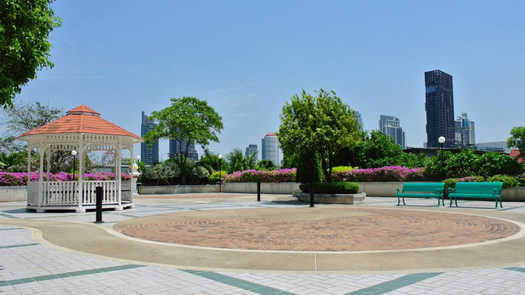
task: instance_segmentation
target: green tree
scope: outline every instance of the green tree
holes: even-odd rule
[[[4,125],[7,125],[7,131],[5,132],[0,140],[0,150],[7,153],[14,152],[20,152],[25,151],[25,144],[22,142],[15,141],[15,137],[34,129],[49,123],[63,116],[63,112],[62,109],[55,108],[48,105],[44,105],[40,102],[36,102],[33,104],[20,101],[15,103],[14,103],[12,108],[3,109],[3,117],[0,122]]]
[[[176,163],[167,160],[161,163],[158,163],[150,167],[146,167],[144,171],[142,181],[145,182],[152,181],[156,181],[155,185],[162,181],[166,183],[166,184],[170,184],[170,179],[172,179],[179,176],[180,170]]]
[[[27,148],[25,142],[15,140],[15,137],[51,122],[59,118],[63,115],[62,109],[58,109],[53,107],[36,102],[34,104],[18,101],[13,103],[13,107],[1,110],[3,116],[0,120],[0,124],[8,126],[6,130],[0,139],[0,152],[4,154],[8,162],[3,169],[13,172],[21,172],[27,170]],[[72,157],[69,151],[57,151],[51,155],[51,172],[70,171]],[[35,154],[31,156],[31,163],[32,169],[37,169],[38,165],[38,156]],[[32,165],[36,162],[36,166]]]
[[[344,148],[353,149],[360,141],[360,127],[354,111],[338,97],[334,91],[327,92],[321,89],[315,92],[317,96],[313,96],[303,90],[300,98],[297,94],[291,98],[291,102],[286,103],[280,116],[281,122],[278,134],[278,138],[284,154],[288,157],[295,155],[307,155],[312,152],[317,152],[320,158],[325,182],[331,182],[331,175],[334,157],[337,152]]]
[[[159,139],[168,139],[177,140],[182,144],[186,144],[185,148],[180,148],[180,154],[176,156],[182,175],[182,183],[185,184],[185,177],[188,172],[186,168],[190,143],[194,142],[202,146],[203,148],[211,142],[219,142],[218,135],[223,128],[222,117],[210,106],[206,102],[194,97],[184,97],[180,98],[171,98],[172,105],[160,111],[154,111],[150,117],[158,123],[156,127],[144,136],[146,143],[150,144]]]
[[[209,171],[212,173],[216,171],[219,171],[219,169],[224,170],[222,171],[227,170],[227,164],[225,160],[223,159],[219,159],[218,155],[213,153],[208,150],[210,149],[205,148],[203,153],[199,162],[199,164],[205,167],[209,167],[214,171]]]
[[[253,154],[248,157],[245,157],[241,149],[237,148],[227,155],[228,165],[228,173],[232,173],[238,171],[242,171],[252,169],[254,168],[255,164],[254,157],[255,159],[256,154]]]
[[[337,165],[348,165],[363,168],[372,168],[397,165],[400,165],[403,157],[403,152],[400,146],[393,141],[392,139],[382,132],[377,130],[362,133],[362,139],[358,146],[352,150],[345,149],[340,152],[337,157]]]
[[[507,147],[510,148],[517,148],[520,152],[519,158],[525,160],[525,126],[519,126],[521,127],[516,127],[512,128],[510,133],[511,137],[507,139]]]
[[[479,171],[475,174],[488,177],[500,174],[513,175],[518,175],[523,173],[523,166],[514,158],[508,155],[494,152],[489,152],[479,156],[478,161]]]
[[[21,93],[21,87],[25,85],[31,80],[36,78],[36,71],[40,70],[47,67],[53,67],[53,63],[49,60],[51,45],[49,41],[49,33],[61,25],[61,20],[54,16],[54,11],[50,8],[50,4],[55,0],[4,0],[0,2],[0,105],[4,107],[12,107],[12,101],[17,93]]]
[[[271,170],[275,170],[276,168],[275,164],[270,160],[268,159],[261,159],[263,160],[258,160],[255,164],[255,169],[259,171],[262,171],[267,170],[265,171]],[[289,167],[291,168],[295,168],[295,166],[293,167]]]

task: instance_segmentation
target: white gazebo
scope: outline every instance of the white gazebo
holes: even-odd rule
[[[132,198],[131,185],[132,181],[122,181],[120,176],[122,164],[121,154],[123,150],[130,150],[131,156],[129,161],[133,161],[133,144],[144,142],[142,138],[100,117],[100,114],[85,105],[81,105],[67,112],[65,116],[45,125],[32,130],[17,137],[18,140],[26,141],[28,145],[28,159],[27,208],[42,212],[49,210],[74,210],[78,212],[84,212],[88,209],[95,209],[96,201],[96,187],[102,187],[104,193],[103,208],[111,208],[118,210],[130,207],[134,207]],[[87,154],[92,151],[111,151],[115,157],[115,179],[102,181],[84,180],[84,162]],[[72,154],[78,161],[78,180],[68,181],[51,181],[49,177],[51,155],[58,151],[66,151]],[[39,154],[39,181],[30,181],[31,159],[31,153],[35,149]],[[134,164],[130,163],[131,175],[133,175]]]

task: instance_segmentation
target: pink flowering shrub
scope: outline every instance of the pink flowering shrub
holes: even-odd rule
[[[385,167],[361,169],[355,169],[348,171],[337,171],[332,173],[332,179],[335,181],[366,182],[402,181],[418,181],[423,180],[423,168],[409,168],[401,166],[387,166]]]
[[[240,171],[225,175],[223,180],[226,182],[271,182],[275,183],[286,182],[296,182],[296,168],[291,168],[289,169],[283,169],[271,171],[262,171],[252,170]]]
[[[9,172],[0,172],[0,186],[23,186],[27,185],[27,178],[28,174],[25,172],[19,172],[15,173]],[[84,180],[113,180],[115,177],[115,173],[111,172],[101,172],[97,173],[84,173]],[[71,173],[61,172],[54,174],[50,172],[49,179],[51,181],[73,181],[73,176]],[[39,180],[39,172],[30,172],[30,178],[31,182],[35,182]],[[131,176],[126,173],[121,173],[122,180],[130,180]],[[43,179],[47,181],[47,174],[43,173]],[[79,175],[75,174],[75,179],[78,180],[78,176]]]

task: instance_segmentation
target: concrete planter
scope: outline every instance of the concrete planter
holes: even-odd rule
[[[502,192],[502,201],[520,202],[524,202],[525,200],[525,185],[520,187],[504,189]]]
[[[25,186],[6,186],[4,187],[0,187],[0,202],[12,202],[27,201],[27,187]]]
[[[162,194],[173,194],[196,193],[219,193],[219,185],[184,185],[162,186],[148,186],[138,185],[138,191],[139,195]]]
[[[261,193],[266,194],[292,194],[292,192],[299,189],[299,183],[291,182],[284,182],[282,183],[261,183]],[[257,193],[257,183],[231,183],[227,182],[229,183],[224,183],[223,192],[236,193]]]
[[[138,191],[140,195],[157,194],[171,194],[194,193],[219,193],[219,185],[190,185],[184,186],[180,185],[170,186],[143,186],[138,186]],[[266,194],[290,194],[295,190],[299,189],[299,183],[261,183],[261,193]],[[257,183],[224,183],[222,187],[222,192],[229,193],[257,193]]]
[[[349,204],[351,205],[356,204],[360,204],[365,203],[366,193],[360,193],[356,194],[314,194],[314,203],[333,204]],[[310,194],[301,192],[294,192],[294,196],[295,196],[302,202],[308,203],[310,200]]]
[[[402,188],[404,182],[356,182],[359,186],[359,192],[366,192],[366,196],[377,197],[395,197],[397,192],[396,188]]]

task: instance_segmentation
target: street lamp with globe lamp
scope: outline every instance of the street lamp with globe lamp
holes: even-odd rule
[[[222,193],[222,171],[221,167],[222,161],[222,156],[223,158],[222,154],[218,154],[219,164],[219,168],[220,184],[219,182],[220,186],[220,193]]]
[[[72,174],[73,178],[73,182],[75,179],[75,169],[76,159],[77,151],[75,150],[73,150],[72,149],[71,154],[73,157],[73,172]]]
[[[442,136],[438,138],[438,142],[440,143],[441,147],[441,154],[442,172],[442,180],[445,180],[444,160],[443,145],[444,144],[446,140],[445,137]]]

